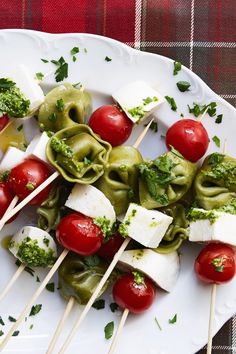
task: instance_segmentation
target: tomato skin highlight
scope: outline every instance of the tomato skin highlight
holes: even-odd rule
[[[206,153],[209,143],[209,139],[208,134],[202,123],[192,119],[182,119],[173,124],[167,131],[166,136],[166,145],[169,150],[173,146],[177,150],[188,160],[192,162],[196,162]]]
[[[123,243],[124,242],[124,238],[117,232],[115,234],[110,237],[108,241],[104,242],[103,243],[97,253],[101,258],[108,260],[112,258],[114,258],[113,257],[119,249]]]
[[[126,114],[117,107],[112,105],[104,105],[95,110],[92,114],[89,120],[89,125],[96,134],[100,135],[100,137],[110,143],[114,147],[123,144],[129,137],[132,131],[133,126],[133,122],[126,116]]]
[[[13,168],[10,173],[8,179],[8,184],[13,193],[17,195],[21,200],[27,196],[35,189],[45,181],[51,174],[49,168],[43,163],[37,160],[27,159],[20,164]],[[51,189],[51,185],[49,185],[41,192],[34,198],[28,203],[31,205],[36,205],[40,204],[47,198],[49,193]]]
[[[133,274],[125,274],[120,277],[116,282],[113,287],[113,296],[116,303],[123,309],[127,308],[131,313],[138,314],[143,312],[149,308],[152,304],[154,300],[156,291],[155,292],[155,287],[153,283],[150,279],[146,277],[144,278],[145,284],[141,284],[139,285],[135,283]]]
[[[198,278],[202,281],[206,283],[210,283],[223,284],[229,282],[235,275],[235,264],[236,260],[235,258],[235,254],[232,248],[225,244],[219,243],[211,243],[204,247],[201,251],[195,261],[194,268]]]
[[[98,226],[93,223],[93,219],[80,213],[73,213],[63,217],[57,227],[56,236],[59,242],[66,248],[79,254],[83,256],[87,256],[96,253],[101,246],[104,237],[102,231]]]
[[[9,120],[10,120],[8,115],[6,114],[2,116],[0,116],[0,132],[2,131],[9,122]]]

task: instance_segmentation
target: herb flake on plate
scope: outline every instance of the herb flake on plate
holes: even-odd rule
[[[59,60],[51,60],[51,61],[54,65],[58,66],[58,67],[55,72],[55,78],[56,82],[58,82],[62,81],[66,78],[68,77],[68,63],[66,63],[63,57],[60,57]]]
[[[222,123],[223,115],[224,114],[220,114],[216,116],[218,117],[215,119],[215,123],[219,124]]]
[[[182,92],[189,91],[189,87],[192,85],[188,82],[186,81],[180,81],[176,83],[177,86],[179,90],[180,91]]]
[[[105,61],[109,62],[113,60],[109,57],[107,55],[105,58]]]
[[[177,314],[175,314],[171,320],[170,318],[168,322],[170,323],[168,324],[175,324],[177,321]]]
[[[17,330],[15,331],[14,332],[12,335],[13,337],[14,335],[14,337],[19,335],[20,331],[19,330]]]
[[[55,290],[55,283],[54,282],[50,282],[52,283],[48,283],[46,286],[46,289],[50,292],[54,292]]]
[[[8,320],[11,322],[16,322],[16,319],[14,317],[10,316],[9,315]]]
[[[165,96],[165,98],[170,105],[172,110],[175,111],[177,110],[177,106],[175,101],[173,97],[167,96]]]
[[[40,312],[42,308],[42,304],[37,304],[33,306],[32,306],[29,316],[34,316]]]
[[[114,328],[114,321],[110,322],[106,325],[104,329],[105,337],[107,340],[111,338],[113,336]]]
[[[119,307],[117,303],[113,302],[114,303],[110,303],[109,308],[110,306],[110,310],[114,313]]]
[[[106,308],[105,307],[105,300],[103,299],[98,299],[100,300],[96,300],[93,304],[92,307],[98,310]]]
[[[219,137],[215,135],[212,139],[212,140],[218,148],[220,147],[221,143],[220,138]]]
[[[180,62],[176,61],[174,63],[173,75],[177,75],[180,70],[181,70],[182,66],[182,64]]]
[[[158,322],[157,317],[154,318],[156,319],[154,319],[156,324],[158,327],[160,331],[162,331],[162,327],[160,325],[159,320]]]
[[[0,325],[4,326],[5,324],[1,316],[0,317]]]

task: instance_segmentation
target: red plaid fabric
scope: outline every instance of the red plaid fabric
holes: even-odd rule
[[[236,33],[235,29],[236,17],[236,0],[230,0],[109,0],[0,0],[0,28],[24,28],[54,33],[71,32],[85,32],[103,35],[119,40],[137,49],[163,55],[180,61],[201,77],[213,90],[236,106]],[[234,353],[236,349],[236,320],[231,320],[223,328],[214,339],[214,353],[225,354]]]

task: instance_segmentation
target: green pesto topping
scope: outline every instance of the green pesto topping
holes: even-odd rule
[[[134,280],[137,285],[145,285],[144,277],[145,276],[136,271],[135,271],[131,273],[134,275]]]
[[[144,253],[144,250],[142,249],[138,250],[137,250],[133,256],[133,258],[136,258],[138,260],[143,257]]]
[[[193,222],[195,222],[199,220],[209,220],[210,224],[213,224],[219,217],[215,212],[214,210],[204,211],[204,212],[198,209],[191,208],[193,209],[190,209],[187,215],[188,219]]]
[[[63,99],[61,98],[57,100],[55,106],[56,104],[56,108],[59,112],[63,112],[65,104]]]
[[[224,267],[225,259],[224,257],[216,257],[218,258],[214,258],[211,262],[211,263],[214,267],[216,272],[222,272],[224,271]]]
[[[37,266],[46,267],[50,265],[53,265],[55,261],[55,256],[54,252],[50,247],[47,251],[39,246],[37,240],[33,240],[29,237],[26,237],[21,243],[19,246],[18,252],[17,253],[17,257],[24,263],[30,266],[37,267]]]
[[[50,242],[48,238],[46,237],[43,238],[43,243],[48,247],[49,246],[49,242]]]
[[[37,72],[35,75],[36,79],[40,81],[43,80],[44,76],[45,75],[41,72]]]
[[[112,232],[112,226],[110,220],[108,219],[104,216],[105,217],[98,217],[93,220],[93,221],[96,225],[100,227],[103,233],[106,238],[110,236],[111,236]]]
[[[147,97],[143,99],[142,98],[143,104],[143,105],[138,106],[128,109],[127,111],[131,116],[139,121],[143,119],[145,115],[145,112],[149,111],[145,109],[145,105],[146,106],[151,103],[154,102],[158,101],[158,99],[155,95],[154,97]]]
[[[25,189],[31,190],[29,191],[34,190],[35,186],[33,183],[29,182],[30,183],[27,183],[25,187],[27,188]]]
[[[235,162],[231,161],[222,161],[212,166],[211,170],[208,170],[204,171],[204,175],[208,177],[210,177],[217,180],[224,180],[225,185],[228,187],[233,184],[236,184],[236,166]]]
[[[150,227],[155,227],[159,225],[160,223],[160,221],[154,221],[150,223],[149,226]]]
[[[131,223],[131,219],[136,215],[137,211],[136,209],[132,209],[131,213],[129,214],[124,222],[119,225],[119,232],[123,237],[127,237],[128,235],[128,227],[130,224]]]
[[[229,204],[225,205],[222,207],[221,208],[217,209],[217,211],[224,212],[229,214],[236,215],[236,199],[233,199]]]
[[[52,149],[58,153],[60,153],[64,156],[70,158],[71,158],[73,154],[73,150],[62,140],[56,137],[52,137],[50,145]]]
[[[12,171],[8,170],[6,171],[1,174],[0,175],[0,182],[4,181],[8,181],[7,180],[11,172]]]
[[[0,113],[3,114],[8,114],[13,117],[18,118],[25,117],[29,112],[30,102],[24,95],[21,91],[12,80],[4,78],[0,78]]]
[[[92,162],[89,158],[85,157],[84,157],[83,161],[86,166],[90,165]]]
[[[52,122],[55,122],[57,119],[57,114],[54,112],[52,113],[48,116],[48,120]]]
[[[208,163],[211,165],[215,165],[222,162],[224,159],[225,155],[218,153],[212,153],[208,158]]]

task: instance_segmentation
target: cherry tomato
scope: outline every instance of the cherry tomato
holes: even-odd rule
[[[27,159],[20,164],[13,168],[10,173],[8,180],[8,184],[13,193],[17,195],[20,199],[24,199],[27,196],[36,188],[46,180],[50,175],[50,171],[46,165],[40,161],[31,159]],[[29,204],[33,205],[40,204],[46,199],[52,186],[49,185],[41,192],[34,198],[33,198]]]
[[[113,287],[113,296],[116,303],[122,308],[127,308],[131,312],[137,314],[143,312],[149,308],[152,304],[154,300],[155,294],[155,287],[151,280],[144,276],[144,283],[138,283],[135,281],[135,277],[134,273],[130,274],[126,274],[120,277],[116,282]]]
[[[6,211],[14,196],[10,190],[6,183],[2,182],[0,184],[0,220]]]
[[[195,261],[195,271],[199,279],[207,283],[213,283],[220,284],[225,283],[229,281],[234,277],[235,273],[235,254],[232,248],[227,245],[220,243],[211,243],[204,247],[198,256]]]
[[[101,230],[98,226],[94,224],[92,218],[91,218],[80,213],[73,213],[63,217],[57,227],[56,236],[59,242],[66,248],[79,254],[83,256],[87,256],[96,253],[101,246],[103,239],[103,234]]]
[[[109,259],[113,258],[113,257],[119,249],[122,244],[123,244],[124,240],[124,239],[118,232],[109,238],[109,240],[103,243],[97,253],[99,256],[105,259]]]
[[[6,114],[0,117],[0,131],[3,130],[8,123],[9,121],[9,116]]]
[[[195,120],[189,119],[182,119],[173,124],[167,131],[166,136],[166,145],[169,150],[171,145],[177,150],[188,160],[194,162],[198,161],[206,152],[209,144],[209,138],[207,132],[202,123]]]
[[[117,107],[112,105],[107,105],[99,107],[96,111],[95,110],[92,114],[89,121],[89,125],[95,133],[97,133],[100,137],[108,142],[113,146],[117,146],[123,144],[127,140],[131,133],[133,125],[132,121],[126,116],[124,112]]]

